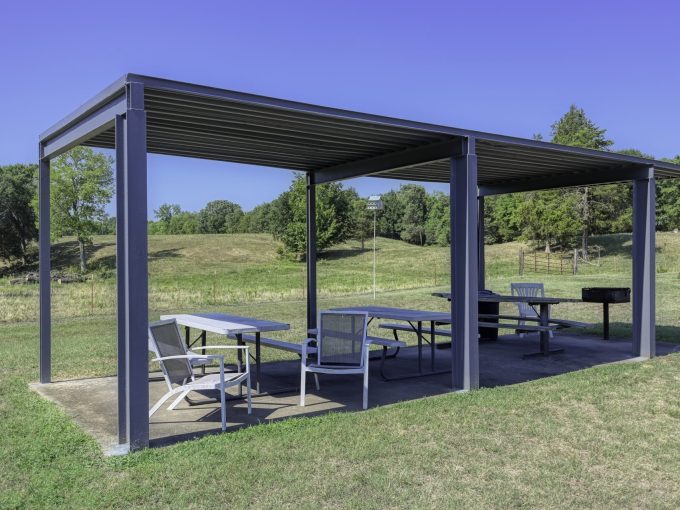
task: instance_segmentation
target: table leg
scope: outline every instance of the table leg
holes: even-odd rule
[[[256,367],[255,368],[256,374],[255,378],[256,382],[256,391],[259,395],[260,391],[261,363],[261,351],[260,340],[261,334],[258,330],[255,335],[256,340],[255,351],[256,349],[255,356],[255,363]]]
[[[540,348],[539,352],[524,355],[524,357],[546,356],[563,352],[565,349],[550,349],[550,331],[546,330],[539,332],[540,338]],[[549,326],[550,322],[550,304],[546,303],[540,303],[539,312],[539,324],[542,326]]]
[[[435,334],[435,322],[431,320],[430,325],[430,337],[431,359],[431,370],[434,371],[435,369],[435,351],[436,347]]]
[[[418,368],[419,372],[422,372],[422,321],[418,321],[417,325],[418,347]]]
[[[603,303],[603,339],[605,340],[609,340],[610,336],[609,327],[609,303]]]
[[[240,373],[243,369],[243,358],[241,349],[237,349],[237,360],[238,370]],[[244,345],[242,339],[242,334],[236,334],[237,345],[240,346]],[[239,397],[242,397],[243,393],[243,382],[239,386]]]
[[[550,336],[548,331],[540,331],[540,350],[543,355],[548,355],[550,350]],[[540,326],[549,326],[549,304],[541,303],[539,308],[540,318]]]
[[[204,331],[201,334],[201,346],[205,348],[207,344],[207,333],[208,332]],[[202,366],[202,375],[206,375],[206,366],[204,363]],[[204,348],[201,352],[202,354],[206,354],[206,352]]]

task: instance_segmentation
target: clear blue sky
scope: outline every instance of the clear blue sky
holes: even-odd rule
[[[124,73],[135,72],[325,105],[525,137],[540,132],[547,136],[550,125],[574,102],[608,133],[617,148],[634,147],[659,157],[671,157],[680,152],[680,1],[599,1],[451,1],[208,1],[24,1],[4,2],[0,19],[0,164],[36,161],[38,134]],[[209,200],[223,198],[238,202],[247,209],[277,196],[291,182],[291,172],[196,160],[149,156],[149,209],[165,202],[179,203],[185,209],[196,210]],[[351,181],[362,195],[385,190],[396,184],[376,178]]]

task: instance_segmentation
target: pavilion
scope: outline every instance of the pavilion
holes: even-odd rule
[[[51,383],[50,210],[50,159],[78,145],[116,150],[118,330],[118,440],[132,449],[144,448],[149,442],[147,233],[147,152],[282,168],[307,173],[307,327],[316,327],[316,264],[315,185],[362,176],[419,181],[450,183],[451,215],[452,369],[452,389],[473,390],[479,385],[479,361],[477,339],[477,291],[484,286],[484,197],[501,193],[633,181],[633,355],[643,359],[655,356],[655,207],[656,179],[680,177],[680,165],[619,154],[564,146],[532,140],[354,112],[128,73],[42,134],[39,141],[40,297],[40,383]]]

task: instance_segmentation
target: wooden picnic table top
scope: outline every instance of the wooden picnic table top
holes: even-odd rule
[[[220,313],[199,313],[197,314],[178,314],[162,315],[160,320],[171,319],[175,319],[180,325],[224,335],[231,335],[236,334],[286,330],[290,329],[290,325],[286,323]]]
[[[493,294],[484,294],[479,296],[478,301],[485,302],[492,302],[523,303],[527,303],[531,305],[567,303],[567,302],[576,303],[582,302],[582,299],[557,297],[549,296],[544,297],[538,296],[513,296]],[[436,297],[445,298],[451,300],[451,292],[435,292],[431,294]]]
[[[422,310],[406,309],[390,307],[367,305],[360,306],[333,308],[332,311],[352,311],[365,312],[371,317],[379,319],[383,319],[396,320],[410,322],[433,322],[446,321],[450,322],[452,315],[448,312],[443,312]]]

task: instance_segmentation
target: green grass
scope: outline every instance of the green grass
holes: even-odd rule
[[[639,364],[605,366],[515,386],[434,397],[355,413],[343,413],[274,423],[117,458],[104,458],[97,444],[55,406],[37,397],[26,385],[37,378],[37,287],[0,284],[0,508],[113,508],[220,507],[287,508],[305,507],[398,508],[617,507],[680,508],[680,391],[680,353]],[[267,236],[153,236],[150,240],[151,317],[167,310],[222,310],[289,321],[293,329],[284,336],[298,341],[304,334],[303,267],[274,257],[275,246]],[[91,283],[55,285],[54,372],[56,379],[115,374],[115,287],[112,278],[95,279],[93,307]],[[430,296],[432,290],[446,288],[448,249],[420,248],[380,238],[378,304],[445,310],[447,302]],[[370,291],[371,255],[348,244],[319,262],[320,308],[373,300]],[[587,267],[577,276],[526,276],[522,279],[545,281],[549,294],[577,297],[583,285],[630,285],[629,237],[609,236],[598,241],[608,248],[599,267]],[[680,235],[661,234],[658,245],[658,337],[677,342],[680,329]],[[506,293],[515,276],[518,245],[487,246],[489,288]],[[92,262],[104,276],[113,262],[114,247],[109,239],[97,239]],[[558,315],[585,320],[599,319],[600,310],[594,305],[560,305]],[[629,333],[630,306],[612,306],[614,333]],[[76,262],[68,241],[55,250],[55,266],[66,267]]]

